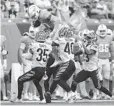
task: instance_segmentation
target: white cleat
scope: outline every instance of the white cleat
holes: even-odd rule
[[[75,97],[77,100],[81,100],[82,99],[79,93],[75,92]]]
[[[5,96],[3,96],[3,100],[6,101],[8,101],[8,98]]]
[[[40,100],[38,96],[34,95],[32,99],[36,101],[39,101]]]
[[[30,92],[29,94],[29,100],[32,101],[33,100],[33,96]]]
[[[23,100],[29,100],[29,97],[27,93],[26,92],[23,96]]]
[[[66,100],[68,95],[68,93],[66,91],[64,94],[63,100]]]
[[[46,100],[44,99],[39,102],[41,104],[45,104],[46,102]]]
[[[11,102],[16,103],[22,103],[22,99],[20,99],[16,98],[15,100],[11,100]]]
[[[74,98],[75,94],[75,92],[74,94],[71,90],[69,93],[68,91],[68,95],[65,101],[68,102],[73,98]]]
[[[95,100],[99,99],[97,98],[97,94],[95,92],[92,99]]]
[[[112,100],[114,100],[114,94],[112,97]]]

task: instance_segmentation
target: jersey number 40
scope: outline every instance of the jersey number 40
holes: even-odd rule
[[[64,53],[65,52],[69,54],[72,54],[73,52],[73,43],[70,43],[68,42],[65,47],[64,49]]]

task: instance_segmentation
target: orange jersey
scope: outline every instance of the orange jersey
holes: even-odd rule
[[[112,37],[110,36],[106,36],[103,38],[102,38],[98,36],[97,42],[98,46],[98,57],[101,59],[108,59],[110,55],[110,50],[112,39]]]

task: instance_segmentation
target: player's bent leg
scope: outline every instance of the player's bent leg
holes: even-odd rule
[[[104,75],[103,78],[103,86],[107,89],[109,90],[109,86],[110,78],[110,73],[111,73],[109,60],[106,60],[106,62],[103,68]],[[104,99],[108,99],[108,97],[104,95],[103,96]]]
[[[43,93],[41,85],[39,84],[39,80],[35,79],[33,81],[38,91],[40,96],[40,100],[43,100]]]
[[[95,71],[91,72],[91,78],[96,89],[97,89],[101,91],[107,95],[111,97],[112,97],[112,94],[104,87],[100,84],[100,80],[98,78],[98,74],[97,76],[98,73],[96,69]]]
[[[104,88],[105,86],[108,90],[109,89],[109,85],[110,75],[111,70],[110,72],[110,64],[107,63],[103,69],[104,73],[104,83],[103,81]]]
[[[18,78],[18,94],[17,98],[20,99],[21,99],[22,94],[23,86],[24,83],[33,79],[34,79],[35,72],[31,70],[31,71],[28,72]]]
[[[81,82],[87,80],[85,79],[89,78],[89,75],[87,71],[81,70],[83,71],[81,71],[76,75],[73,77],[73,80],[71,86],[72,91],[75,92],[76,88],[77,88],[77,84]]]
[[[34,80],[33,81],[39,93],[40,97],[40,101],[42,101],[44,99],[41,85],[39,83],[43,76],[44,76],[45,68],[43,67],[38,67],[35,69],[36,73],[34,77]]]

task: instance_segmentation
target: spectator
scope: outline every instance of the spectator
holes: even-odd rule
[[[109,18],[114,19],[114,0],[111,1],[111,0],[107,2],[107,6],[109,10],[109,15],[108,13]]]
[[[34,4],[36,4],[39,8],[46,9],[50,9],[51,8],[51,4],[50,0],[34,0]]]
[[[64,21],[68,21],[69,17],[69,0],[56,0],[54,4],[56,5],[54,5],[57,10],[57,16],[58,16],[60,20]]]
[[[18,1],[15,1],[14,4],[15,7],[15,11],[19,12],[20,10],[20,5]]]
[[[1,17],[2,18],[6,17],[4,15],[5,9],[5,5],[1,3],[0,5],[0,9]]]
[[[108,9],[107,6],[103,0],[95,0],[93,3],[92,7],[89,14],[90,18],[103,19],[104,19],[108,18],[107,13],[108,13]]]
[[[5,0],[5,2],[6,10],[9,11],[11,9],[10,2],[9,0]]]
[[[11,4],[11,8],[8,12],[9,18],[13,19],[16,18],[17,14],[17,11],[15,9],[15,5],[13,4]]]

